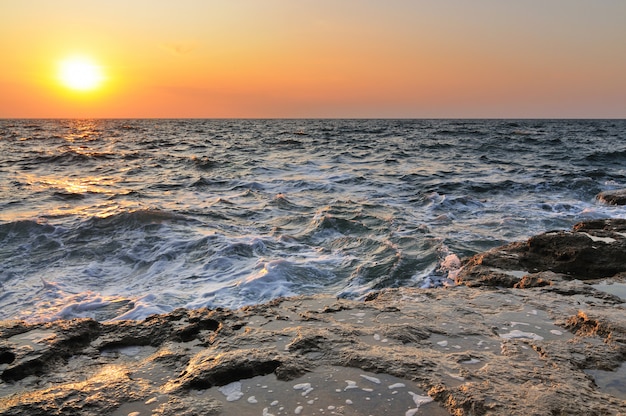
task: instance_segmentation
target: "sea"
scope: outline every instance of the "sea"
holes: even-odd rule
[[[75,119],[18,120],[0,119],[0,319],[36,321],[89,317],[100,321],[141,318],[182,308],[234,308],[299,294],[328,294],[342,298],[363,299],[368,293],[385,288],[453,286],[453,277],[464,257],[546,231],[571,228],[578,221],[608,217],[626,218],[626,207],[608,206],[596,200],[598,192],[626,188],[626,120],[309,120]]]

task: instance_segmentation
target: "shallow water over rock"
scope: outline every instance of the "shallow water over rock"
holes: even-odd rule
[[[611,371],[592,369],[586,370],[586,373],[592,376],[599,389],[604,392],[626,401],[626,364],[622,364],[617,368]]]
[[[604,292],[614,295],[626,302],[626,283],[618,281],[608,281],[603,281],[592,285],[595,289]]]

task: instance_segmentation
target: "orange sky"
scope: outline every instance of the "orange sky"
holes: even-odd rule
[[[626,110],[626,0],[536,0],[514,1],[492,0],[383,0],[213,0],[93,0],[0,0],[0,118],[27,117],[188,117],[211,118],[234,117],[447,117],[576,117],[625,118]],[[90,57],[104,71],[105,81],[94,91],[72,92],[58,80],[59,61],[75,55]]]

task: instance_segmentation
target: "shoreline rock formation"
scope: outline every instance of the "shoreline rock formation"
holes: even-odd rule
[[[600,201],[609,205],[626,205],[626,189],[616,189],[618,190],[606,191],[602,192],[597,195],[596,199]]]
[[[618,219],[609,220],[592,220],[576,224],[571,231],[551,231],[532,237],[525,242],[516,242],[473,256],[466,261],[462,270],[456,278],[456,283],[474,287],[484,285],[510,287],[526,287],[548,285],[555,279],[559,281],[576,279],[585,280],[626,277],[626,220]]]
[[[437,289],[398,288],[371,293],[364,302],[325,296],[301,296],[233,310],[223,309],[179,310],[138,321],[100,322],[86,319],[30,324],[14,321],[0,323],[0,415],[41,415],[94,414],[131,415],[364,414],[365,410],[374,413],[456,415],[510,414],[525,415],[585,414],[594,415],[626,413],[626,317],[624,313],[626,266],[626,220],[598,220],[577,224],[572,231],[549,232],[519,243],[513,243],[466,259],[456,278],[457,286]]]

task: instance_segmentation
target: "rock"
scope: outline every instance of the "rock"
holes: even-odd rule
[[[606,191],[599,193],[596,197],[598,200],[609,205],[626,205],[626,189],[620,189],[618,190]]]
[[[553,281],[556,280],[557,276],[551,272],[541,272],[543,273],[528,274],[524,275],[518,282],[514,284],[513,288],[527,289],[527,288],[547,286],[553,285]]]
[[[620,288],[626,276],[619,261],[626,221],[613,220],[578,223],[571,232],[552,232],[477,255],[465,261],[456,287],[433,289],[398,288],[378,291],[363,301],[339,299],[329,296],[301,296],[233,310],[222,309],[178,310],[141,321],[101,322],[85,319],[44,323],[0,322],[0,415],[116,415],[279,414],[317,411],[322,408],[341,414],[406,414],[418,408],[425,414],[483,415],[626,414],[626,387],[623,362],[626,355],[626,316],[623,299],[582,278],[588,273]],[[601,379],[614,375],[614,383]],[[587,252],[593,249],[597,260]]]
[[[513,287],[520,284],[525,285],[534,280],[535,284],[549,284],[550,279],[545,280],[533,275],[544,272],[552,272],[558,274],[559,278],[588,280],[610,277],[626,272],[626,220],[613,219],[611,220],[597,220],[576,224],[571,231],[557,231],[549,232],[532,237],[525,242],[516,242],[481,253],[466,260],[463,269],[457,274],[456,283],[471,286],[492,286]],[[524,282],[520,283],[524,277]]]
[[[197,409],[205,409],[206,414],[220,414],[228,401],[215,390],[219,386],[256,377],[273,376],[276,381],[291,380],[295,386],[306,373],[330,367],[341,374],[341,368],[397,377],[415,385],[435,400],[429,412],[443,411],[447,414],[566,414],[583,413],[614,414],[626,411],[625,400],[600,391],[585,369],[616,369],[626,354],[626,320],[623,307],[594,296],[583,282],[561,281],[572,285],[567,296],[551,290],[553,286],[491,290],[461,286],[445,289],[390,289],[379,292],[375,299],[366,303],[323,296],[299,297],[233,311],[176,311],[175,316],[161,315],[139,322],[96,323],[90,320],[60,321],[43,325],[22,323],[0,331],[0,347],[17,358],[0,366],[3,374],[35,357],[40,361],[28,377],[4,377],[0,385],[0,415],[127,414],[197,414]],[[198,331],[192,340],[184,341],[177,335],[190,321],[209,320],[220,322]],[[137,336],[153,324],[164,336],[152,344]],[[65,345],[63,355],[58,355],[60,342],[82,334],[92,341]],[[555,280],[553,275],[547,274],[541,278]]]

